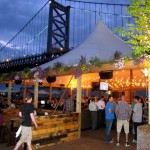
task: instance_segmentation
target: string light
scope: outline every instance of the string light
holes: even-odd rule
[[[125,70],[113,71],[113,77],[114,78],[105,80],[100,79],[99,75],[98,73],[94,73],[84,74],[82,76],[82,80],[81,87],[84,89],[91,89],[92,87],[92,82],[100,82],[98,81],[107,82],[109,84],[109,88],[113,91],[120,91],[127,90],[131,89],[131,87],[134,89],[146,88],[146,83],[147,78],[143,75],[141,69],[134,69],[133,72],[133,77],[134,78],[130,79],[130,70]],[[61,76],[58,80],[59,83],[61,79],[62,84],[63,82],[68,83],[69,81],[71,76],[66,76],[64,80]],[[69,87],[74,88],[78,87],[77,86],[77,79],[73,79],[70,84]],[[57,84],[54,86],[58,85],[58,83],[54,83]]]

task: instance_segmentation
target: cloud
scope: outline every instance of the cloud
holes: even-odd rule
[[[3,41],[0,45],[0,49],[2,44],[3,47],[3,44],[8,42],[13,36],[17,34],[22,27],[35,15],[38,11],[48,0],[16,0],[12,1],[8,0],[0,0],[0,40]],[[131,1],[129,0],[105,0],[105,4],[106,3],[108,2],[109,3],[128,3]],[[93,1],[100,3],[100,2],[104,2],[103,0],[82,0],[84,1],[95,2]],[[78,23],[78,20],[74,20],[74,24]],[[66,0],[58,0],[63,2]],[[79,6],[79,3],[78,4]]]
[[[11,44],[11,43],[7,44],[7,42],[2,40],[0,40],[0,45],[3,47],[4,46],[6,45],[6,47],[11,49],[20,50],[22,48],[16,45]],[[7,45],[6,44],[7,44]]]
[[[1,46],[5,46],[7,44],[6,41],[0,40],[0,44]]]
[[[7,0],[0,0],[0,36],[0,40],[3,40],[8,41],[24,26],[36,13],[47,1],[48,0],[25,0],[17,0],[13,1]]]

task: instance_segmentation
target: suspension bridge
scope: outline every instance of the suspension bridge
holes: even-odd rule
[[[127,14],[126,9],[129,6],[126,4],[118,4],[91,2],[72,0],[48,0],[45,4],[23,27],[4,47],[0,48],[0,73],[6,73],[12,71],[19,71],[26,67],[31,68],[44,63],[52,60],[64,54],[73,49],[79,45],[87,38],[94,28],[98,20],[102,20],[107,27],[113,31],[117,27],[125,27],[127,23],[132,22],[132,18]]]

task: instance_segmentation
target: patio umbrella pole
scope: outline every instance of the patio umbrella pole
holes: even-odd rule
[[[9,107],[11,103],[11,93],[12,85],[12,81],[9,81],[8,86],[8,103]]]
[[[24,79],[24,83],[23,88],[24,86],[23,91],[23,99],[25,102],[26,92],[27,92],[26,87],[27,86],[25,81]]]
[[[51,82],[49,85],[50,89],[50,93],[49,98],[51,102],[52,99],[52,89]]]

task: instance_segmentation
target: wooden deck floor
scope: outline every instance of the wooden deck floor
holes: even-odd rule
[[[121,135],[121,140],[120,145],[118,148],[116,145],[116,129],[112,130],[112,136],[115,140],[114,143],[110,144],[106,143],[105,138],[105,129],[101,129],[94,131],[90,130],[86,130],[81,132],[81,139],[70,142],[59,144],[53,146],[40,149],[41,150],[128,150],[136,150],[136,144],[132,143],[133,136],[134,135],[130,134],[129,139],[130,147],[125,147],[125,135],[123,132]],[[14,146],[6,146],[5,142],[4,144],[0,144],[0,150],[13,150]]]

